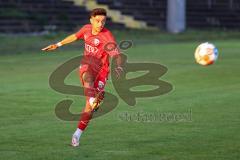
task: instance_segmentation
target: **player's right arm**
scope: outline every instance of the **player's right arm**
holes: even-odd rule
[[[55,44],[52,44],[42,49],[44,51],[49,51],[54,50],[63,45],[65,45],[73,42],[79,39],[83,39],[84,31],[85,33],[86,28],[87,28],[91,27],[88,25],[86,25],[82,27],[78,32],[67,37],[61,41]]]
[[[67,37],[61,41],[55,44],[52,44],[42,49],[44,51],[49,51],[54,50],[63,45],[65,45],[73,42],[77,40],[78,39],[76,35],[77,34],[73,34]]]

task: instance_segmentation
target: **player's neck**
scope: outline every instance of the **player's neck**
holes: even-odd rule
[[[93,30],[92,31],[92,35],[98,35],[100,32]]]

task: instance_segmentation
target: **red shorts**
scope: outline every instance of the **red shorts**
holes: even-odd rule
[[[106,84],[106,80],[107,82],[109,72],[107,68],[102,68],[98,71],[94,70],[91,66],[87,64],[82,64],[84,65],[80,65],[79,70],[80,79],[82,83],[83,86],[84,84],[84,82],[82,77],[83,75],[83,73],[87,72],[91,74],[94,78],[95,79],[94,82],[94,88],[98,89],[100,91],[104,91],[104,88]]]

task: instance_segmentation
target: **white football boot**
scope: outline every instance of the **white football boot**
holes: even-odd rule
[[[74,147],[78,147],[79,145],[79,138],[74,134],[73,133],[71,145]]]

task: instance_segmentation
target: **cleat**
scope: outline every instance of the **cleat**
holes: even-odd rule
[[[76,147],[80,146],[79,145],[79,140],[77,136],[75,135],[73,135],[72,138],[71,146]]]

